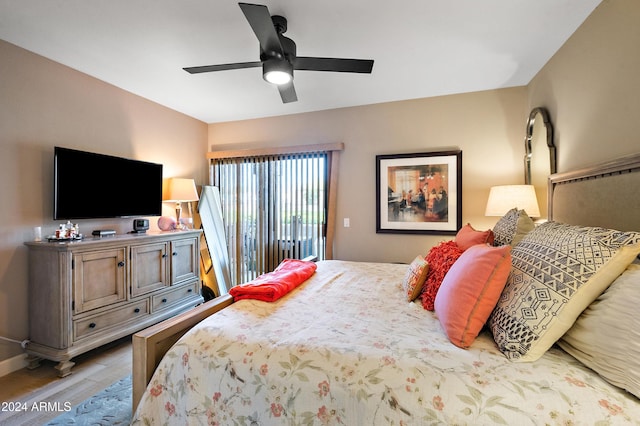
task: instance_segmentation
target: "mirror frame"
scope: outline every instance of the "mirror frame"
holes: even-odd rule
[[[546,132],[546,143],[549,150],[550,174],[554,174],[557,172],[556,159],[556,149],[553,140],[553,127],[550,121],[548,111],[542,107],[536,107],[531,112],[528,119],[526,128],[525,145],[524,167],[525,179],[525,184],[530,185],[532,181],[531,174],[532,147],[533,131],[538,114],[541,116]]]

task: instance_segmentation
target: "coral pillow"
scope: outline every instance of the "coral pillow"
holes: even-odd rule
[[[425,309],[434,311],[434,301],[439,288],[445,276],[456,260],[460,257],[463,252],[458,246],[455,241],[445,241],[434,247],[430,250],[426,257],[429,266],[429,270],[422,295],[422,304]]]
[[[484,231],[477,231],[468,223],[459,230],[455,238],[455,241],[462,250],[466,250],[474,245],[481,244],[488,244],[493,245],[494,239],[494,234],[491,229]]]
[[[498,301],[507,281],[511,267],[511,247],[507,245],[496,247],[485,245],[475,245],[464,252],[451,268],[445,277],[435,299],[435,311],[439,320],[451,342],[460,348],[468,348],[474,341],[489,317]]]
[[[403,280],[402,287],[406,295],[406,299],[410,302],[417,298],[422,290],[428,272],[429,266],[423,256],[418,255],[410,265]]]

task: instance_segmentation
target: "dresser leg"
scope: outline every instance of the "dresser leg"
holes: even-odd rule
[[[56,370],[58,370],[58,376],[62,378],[67,376],[71,374],[71,369],[75,364],[75,362],[71,362],[70,360],[63,360],[58,363],[55,367]]]
[[[29,354],[26,358],[27,363],[27,368],[31,370],[38,368],[41,364],[42,358]]]

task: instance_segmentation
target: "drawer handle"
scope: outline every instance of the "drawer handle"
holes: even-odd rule
[[[194,290],[190,288],[186,291],[189,293],[190,293]]]
[[[167,301],[166,297],[165,299],[164,297],[162,300],[162,303],[166,303]]]
[[[89,324],[89,328],[93,329],[94,328],[96,327],[96,323],[93,323],[93,322]]]
[[[134,311],[134,313],[139,313],[140,312],[140,308],[135,308]]]
[[[123,267],[125,266],[125,262],[123,261],[121,261],[117,263],[118,267]]]

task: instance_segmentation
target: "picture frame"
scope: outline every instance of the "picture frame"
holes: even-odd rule
[[[455,235],[461,226],[462,216],[462,150],[447,151],[376,155],[376,233]]]

